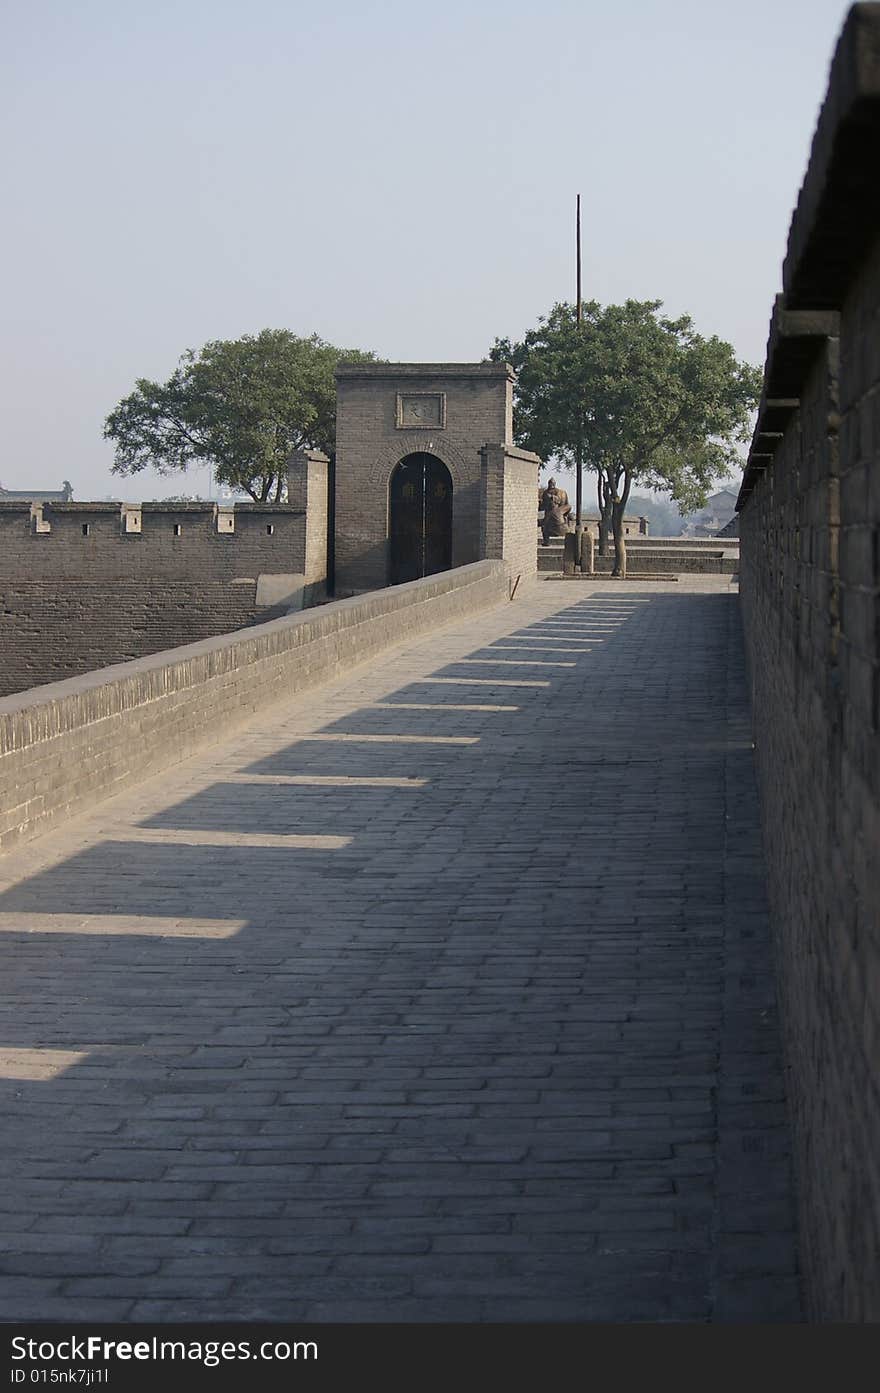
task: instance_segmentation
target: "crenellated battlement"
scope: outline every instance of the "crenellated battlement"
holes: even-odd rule
[[[74,578],[134,578],[154,575],[167,579],[227,579],[230,569],[250,569],[259,572],[289,571],[300,547],[306,509],[297,506],[239,503],[229,507],[214,503],[8,502],[0,500],[0,581],[22,579],[24,571],[31,579]]]

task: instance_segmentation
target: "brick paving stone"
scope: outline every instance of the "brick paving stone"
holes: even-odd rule
[[[405,644],[255,721],[240,733],[0,860],[0,1088],[11,1123],[0,1149],[0,1317],[62,1320],[787,1321],[800,1319],[787,1128],[737,596],[727,578],[696,577],[673,586],[537,584],[512,604]]]

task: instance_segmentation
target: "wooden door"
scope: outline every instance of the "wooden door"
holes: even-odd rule
[[[447,466],[431,454],[419,453],[405,457],[396,467],[391,477],[389,506],[390,584],[399,584],[449,569],[452,562],[452,481]]]

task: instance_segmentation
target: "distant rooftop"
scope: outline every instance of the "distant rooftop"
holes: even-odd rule
[[[70,502],[73,498],[73,487],[66,479],[59,490],[40,490],[36,489],[24,490],[9,490],[0,485],[0,500],[8,502]]]

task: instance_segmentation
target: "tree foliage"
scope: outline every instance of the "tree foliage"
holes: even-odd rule
[[[246,335],[234,341],[210,341],[199,352],[187,351],[166,383],[138,378],[134,391],[120,402],[105,420],[104,436],[116,444],[113,472],[129,476],[151,466],[164,475],[196,465],[210,465],[218,483],[246,491],[256,502],[281,501],[286,481],[287,460],[291,452],[305,447],[332,452],[335,440],[336,395],[334,370],[339,360],[374,361],[376,355],[354,350],[341,350],[313,335],[303,339],[286,330],[264,330],[254,336]]]
[[[490,355],[494,361],[509,361],[516,369],[515,430],[518,443],[542,456],[575,466],[580,454],[585,467],[596,472],[602,542],[612,526],[617,553],[617,572],[626,573],[622,521],[633,483],[670,492],[683,514],[702,506],[715,479],[728,475],[738,457],[737,444],[747,441],[750,414],[758,402],[761,378],[758,369],[736,360],[732,346],[716,337],[700,337],[688,315],[673,320],[660,314],[662,301],[629,301],[617,307],[586,303],[580,325],[573,305],[559,302],[519,343],[497,338]]]

